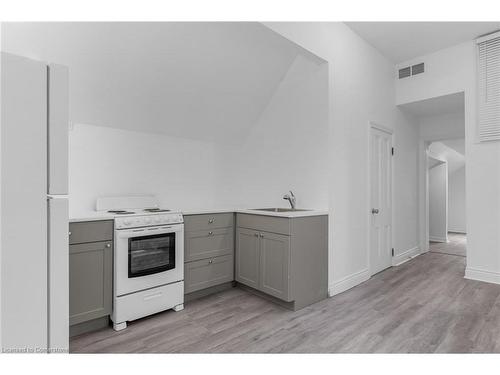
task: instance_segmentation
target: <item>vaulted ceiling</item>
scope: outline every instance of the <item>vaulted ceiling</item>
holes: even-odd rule
[[[500,22],[346,22],[347,25],[394,63],[399,63],[474,39],[485,34],[500,30]]]
[[[36,59],[59,63],[70,68],[70,116],[72,121],[127,129],[160,132],[183,137],[211,140],[230,135],[236,136],[254,123],[266,106],[279,83],[298,54],[306,52],[259,23],[184,23],[166,22],[150,23],[128,22],[108,22],[104,23],[2,23],[2,50]]]

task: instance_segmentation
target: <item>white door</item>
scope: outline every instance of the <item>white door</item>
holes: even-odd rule
[[[391,266],[392,262],[392,159],[392,135],[388,132],[372,127],[371,130],[370,148],[371,188],[371,198],[370,259],[370,269],[372,275],[381,271]]]

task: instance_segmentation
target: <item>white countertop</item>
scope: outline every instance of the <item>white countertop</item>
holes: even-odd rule
[[[328,209],[313,209],[301,211],[279,212],[268,211],[264,211],[253,209],[239,209],[234,212],[249,214],[261,215],[270,216],[290,218],[304,217],[317,216],[328,215]]]
[[[303,211],[281,212],[263,211],[252,209],[236,208],[222,208],[208,209],[189,209],[185,210],[179,209],[172,210],[172,212],[180,212],[184,215],[209,214],[224,213],[228,213],[232,212],[259,215],[279,217],[292,218],[328,215],[328,209],[314,209]],[[89,211],[70,215],[69,222],[81,222],[88,221],[109,220],[113,220],[116,215],[106,212]]]
[[[90,211],[88,212],[84,212],[75,214],[71,214],[69,217],[69,222],[79,222],[90,221],[109,220],[113,220],[115,216],[114,214],[106,212]]]

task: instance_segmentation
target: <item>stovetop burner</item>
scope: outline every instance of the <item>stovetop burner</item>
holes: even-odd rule
[[[143,210],[146,212],[154,213],[159,212],[167,212],[172,211],[168,209],[154,208],[148,208]]]
[[[135,212],[123,210],[109,210],[106,212],[111,213],[117,214],[119,215],[130,214],[134,214]]]

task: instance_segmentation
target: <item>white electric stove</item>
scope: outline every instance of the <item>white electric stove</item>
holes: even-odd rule
[[[149,202],[146,208],[131,208],[131,203],[125,200],[120,207],[113,206],[107,211],[114,214],[114,277],[113,310],[111,318],[113,322],[113,328],[118,331],[126,328],[128,322],[152,314],[169,309],[179,311],[183,309],[184,297],[184,227],[182,214],[159,208]]]

